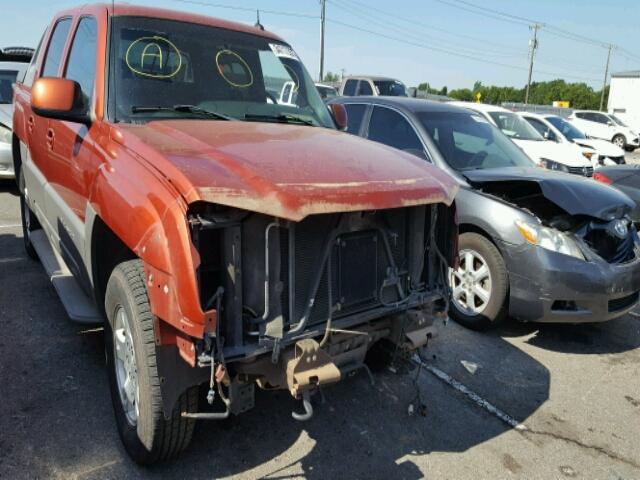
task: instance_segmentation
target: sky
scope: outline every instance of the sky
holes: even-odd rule
[[[539,33],[533,75],[533,82],[563,78],[568,81],[582,81],[599,90],[603,83],[608,44],[614,44],[610,71],[640,70],[640,0],[440,0],[326,0],[326,16],[325,71],[392,76],[412,87],[427,81],[433,88],[472,88],[475,80],[487,85],[525,86],[527,81],[529,41],[532,35],[529,20],[544,24]],[[315,0],[131,0],[126,3],[188,11],[251,24],[255,22],[257,8],[261,10],[261,22],[265,28],[278,34],[292,45],[315,79],[319,74],[320,2]],[[56,11],[84,3],[77,0],[0,0],[0,48],[8,46],[35,46]],[[587,38],[578,41],[573,35]],[[512,17],[495,14],[504,12]]]

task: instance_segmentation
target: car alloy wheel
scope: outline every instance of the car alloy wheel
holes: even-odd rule
[[[491,297],[492,283],[491,274],[486,261],[479,253],[473,250],[462,250],[460,253],[460,267],[456,270],[450,269],[450,284],[452,291],[453,306],[466,315],[472,316],[481,314],[487,306]]]
[[[621,135],[616,135],[613,140],[614,145],[615,145],[620,148],[624,148],[625,146],[625,138]]]
[[[117,384],[123,409],[127,419],[130,425],[135,426],[139,415],[139,389],[137,375],[137,367],[135,357],[135,353],[130,324],[126,311],[122,306],[119,306],[115,315],[115,319],[113,331],[113,343]]]

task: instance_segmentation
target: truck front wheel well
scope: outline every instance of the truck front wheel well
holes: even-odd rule
[[[120,263],[137,258],[134,252],[130,250],[124,242],[97,216],[93,226],[91,251],[94,292],[96,303],[102,314],[104,315],[104,304],[107,285],[112,272]]]

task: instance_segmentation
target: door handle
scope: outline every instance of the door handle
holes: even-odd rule
[[[46,141],[49,149],[52,149],[53,147],[55,136],[54,132],[52,128],[50,128],[47,130],[46,137]]]
[[[28,119],[28,132],[31,133],[32,133],[35,125],[35,120],[33,115],[30,115]]]

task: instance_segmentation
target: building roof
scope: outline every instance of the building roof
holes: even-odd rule
[[[633,71],[626,71],[622,72],[612,73],[611,77],[614,78],[640,78],[640,70],[637,70]]]

